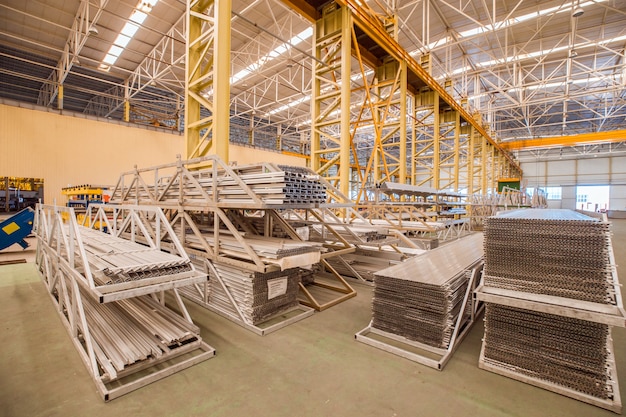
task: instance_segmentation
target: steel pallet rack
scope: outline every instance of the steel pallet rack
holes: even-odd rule
[[[203,341],[198,327],[194,325],[178,293],[179,287],[206,282],[206,274],[197,271],[175,236],[162,212],[157,207],[90,205],[86,223],[79,225],[73,208],[41,205],[37,206],[35,221],[37,242],[36,264],[58,313],[103,399],[108,401],[198,363],[214,356],[215,350]],[[165,306],[166,293],[173,298],[178,308],[177,312]],[[167,253],[163,249],[163,238],[170,242]]]

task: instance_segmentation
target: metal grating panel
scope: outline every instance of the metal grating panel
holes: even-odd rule
[[[447,348],[467,289],[468,278],[467,271],[482,258],[482,234],[476,234],[458,240],[420,256],[408,260],[398,265],[385,269],[375,274],[372,327],[435,347]]]
[[[485,220],[485,261],[484,282],[485,286],[538,294],[543,294],[606,304],[616,304],[615,295],[612,290],[613,286],[609,258],[610,233],[609,224],[570,210],[555,210],[530,209],[507,212]]]

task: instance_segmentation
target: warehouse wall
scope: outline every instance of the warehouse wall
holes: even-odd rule
[[[55,198],[58,204],[65,205],[66,199],[61,193],[61,188],[71,185],[89,184],[102,185],[114,185],[120,173],[132,169],[136,163],[139,167],[172,161],[183,148],[183,139],[182,135],[77,117],[62,116],[55,112],[47,112],[4,105],[0,105],[0,175],[44,178],[44,201],[51,204]]]
[[[179,133],[134,126],[122,123],[118,124],[86,118],[61,115],[54,111],[43,111],[0,104],[0,176],[44,178],[44,201],[51,204],[55,198],[59,205],[66,204],[66,199],[61,193],[61,189],[69,185],[91,184],[98,185],[114,185],[120,173],[131,170],[134,166],[145,167],[173,162],[178,154],[184,154],[184,137]],[[291,165],[305,166],[306,159],[245,147],[231,146],[230,159],[240,165],[262,161],[273,161]]]
[[[521,166],[528,187],[562,186],[562,200],[549,200],[549,207],[574,209],[576,205],[576,185],[610,185],[610,199],[609,204],[611,209],[620,210],[626,209],[626,156],[605,156],[566,160],[524,161],[520,154]]]

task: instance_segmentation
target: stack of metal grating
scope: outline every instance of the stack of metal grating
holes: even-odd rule
[[[482,234],[476,234],[460,239],[394,266],[375,273],[372,328],[393,334],[437,348],[447,348],[467,290],[468,280],[467,272],[482,259]]]
[[[599,303],[615,304],[615,296],[613,292],[612,276],[609,264],[609,249],[610,241],[609,224],[570,210],[527,209],[503,213],[495,217],[488,218],[485,222],[485,252],[484,285],[487,286],[530,293],[550,295]]]
[[[568,210],[527,209],[503,213],[485,220],[485,261],[483,286],[502,291],[514,291],[516,299],[544,300],[550,305],[564,298],[615,306],[616,300],[612,278],[609,225],[605,222]],[[492,303],[487,303],[485,317],[485,334],[481,359],[481,367],[594,403],[582,395],[572,394],[570,390],[604,401],[611,401],[615,394],[611,369],[610,348],[611,342],[609,325],[605,324]]]
[[[609,399],[613,394],[607,373],[608,363],[607,339],[609,335],[608,326],[604,324],[488,303],[486,307],[485,320],[484,361],[492,366],[513,370],[517,373],[557,384],[600,399]]]
[[[232,296],[239,310],[247,322],[256,325],[273,316],[297,305],[297,298],[299,289],[300,273],[298,268],[293,268],[282,271],[263,273],[244,270],[221,263],[213,263],[219,275],[217,278],[211,270],[209,275],[210,291],[210,302],[223,311],[231,311],[233,306],[219,281],[226,287]]]

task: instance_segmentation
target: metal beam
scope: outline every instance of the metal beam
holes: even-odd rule
[[[62,86],[72,67],[77,59],[91,32],[92,28],[97,22],[101,15],[103,10],[108,2],[108,0],[98,0],[92,5],[90,0],[82,0],[75,17],[61,57],[55,69],[50,75],[39,91],[38,105],[47,106],[51,105],[55,98],[59,97],[59,108],[62,109]],[[90,10],[95,7],[95,10]]]
[[[503,148],[510,151],[514,150],[559,147],[566,147],[602,143],[612,143],[626,141],[626,130],[614,130],[612,131],[589,133],[576,135],[555,137],[522,140],[500,143]]]

